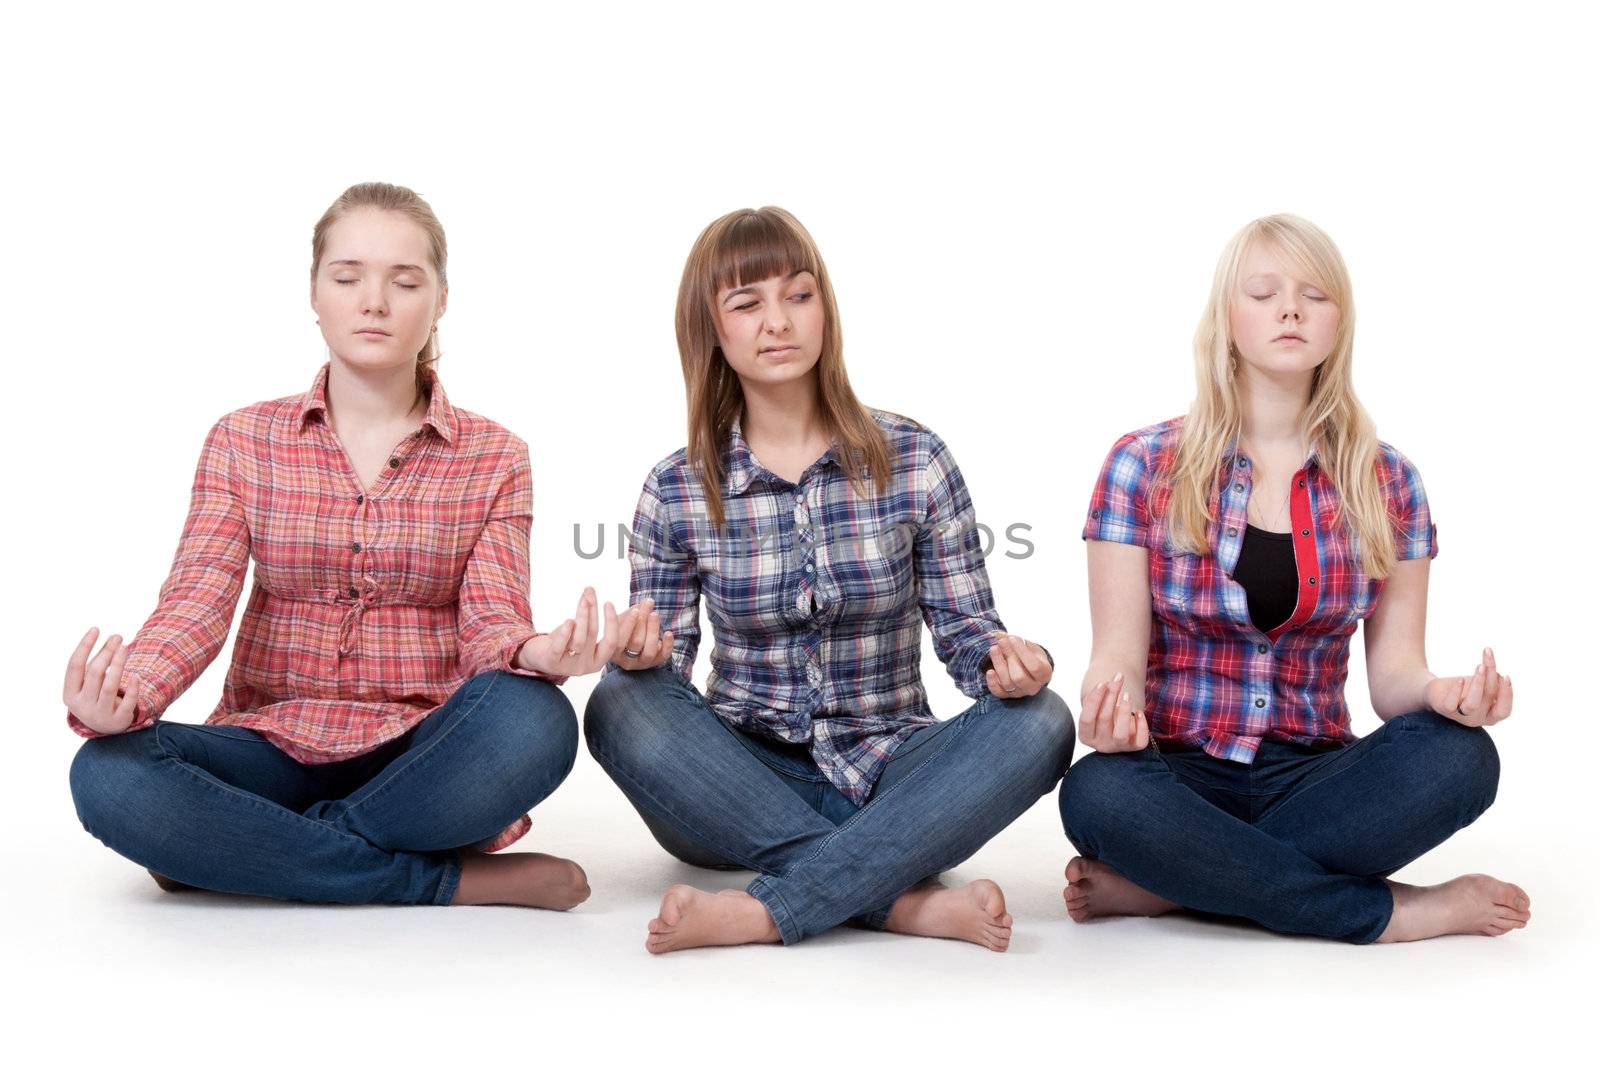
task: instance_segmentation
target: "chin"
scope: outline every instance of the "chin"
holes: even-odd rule
[[[1327,360],[1327,356],[1315,358],[1308,354],[1267,354],[1258,360],[1246,360],[1258,373],[1271,376],[1308,375]]]
[[[414,364],[416,356],[392,351],[387,346],[381,349],[375,348],[365,353],[332,351],[336,358],[343,364],[352,369],[367,372],[375,372],[390,371]]]

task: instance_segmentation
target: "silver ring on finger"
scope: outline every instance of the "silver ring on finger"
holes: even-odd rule
[[[624,654],[630,658],[638,658],[642,655],[642,651],[636,651],[624,649]]]
[[[1014,693],[1018,690],[1016,686],[1005,687],[1004,691],[1009,694]]]

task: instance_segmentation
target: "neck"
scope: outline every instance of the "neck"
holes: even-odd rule
[[[1296,445],[1303,446],[1304,434],[1302,425],[1311,395],[1312,372],[1278,375],[1260,372],[1241,363],[1237,375],[1238,395],[1241,413],[1241,433],[1244,440],[1259,447]]]
[[[776,385],[742,383],[744,410],[741,426],[747,442],[758,442],[782,449],[802,447],[823,435],[822,418],[817,396],[817,380],[814,373],[798,380]]]
[[[335,428],[389,424],[403,421],[422,405],[417,396],[417,377],[415,365],[390,369],[356,370],[335,356],[332,360],[327,385],[328,416]]]

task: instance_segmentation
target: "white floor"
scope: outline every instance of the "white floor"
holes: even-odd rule
[[[1520,881],[1535,897],[1534,925],[1505,939],[1449,938],[1404,947],[1358,948],[1183,918],[1071,924],[1061,906],[1059,872],[1069,852],[1049,797],[950,878],[993,877],[1004,887],[1017,922],[1012,950],[1001,956],[962,944],[845,930],[790,948],[707,949],[651,958],[642,948],[644,926],[666,884],[741,885],[749,876],[695,871],[668,858],[585,754],[569,782],[539,810],[525,846],[577,857],[592,877],[593,899],[569,914],[509,909],[312,907],[204,894],[170,895],[80,831],[65,800],[53,801],[30,832],[27,869],[7,882],[9,1008],[22,1037],[118,1059],[157,1046],[164,1063],[282,1068],[285,1059],[397,1061],[402,1068],[489,1055],[544,1068],[552,1045],[564,1064],[629,1054],[657,1065],[722,1062],[814,1066],[914,1056],[979,1060],[996,1047],[1012,1062],[1235,1065],[1242,1062],[1323,1066],[1404,1054],[1491,1064],[1566,1043],[1588,1030],[1594,962],[1584,894],[1594,841],[1552,852],[1563,840],[1534,801],[1500,803],[1477,824],[1397,877],[1424,883],[1479,869]]]

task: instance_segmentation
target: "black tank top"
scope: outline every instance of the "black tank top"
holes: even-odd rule
[[[1297,601],[1298,581],[1292,533],[1269,532],[1247,524],[1243,545],[1232,577],[1245,589],[1250,619],[1261,632],[1268,632],[1287,621],[1293,613]]]

